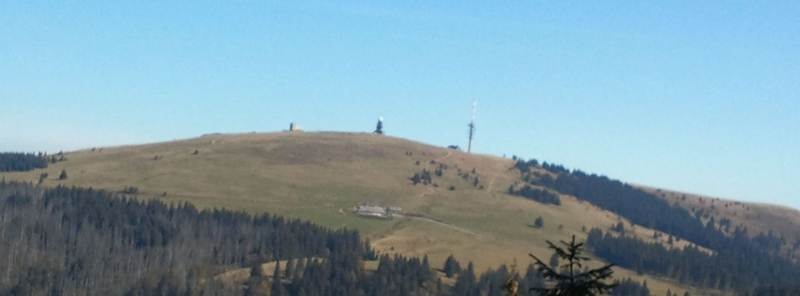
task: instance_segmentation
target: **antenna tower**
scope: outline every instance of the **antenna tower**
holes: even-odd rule
[[[476,104],[476,100],[473,100],[473,104],[471,121],[468,125],[469,129],[469,138],[468,149],[468,153],[471,153],[471,149],[473,137],[474,136],[475,126],[474,121],[475,123]]]

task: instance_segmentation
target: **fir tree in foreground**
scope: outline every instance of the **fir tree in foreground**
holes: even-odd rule
[[[531,288],[531,291],[535,291],[542,295],[559,296],[557,295],[574,296],[603,295],[609,293],[615,285],[604,283],[604,280],[610,279],[613,272],[612,268],[613,264],[609,264],[597,269],[583,271],[583,262],[591,260],[590,258],[582,255],[584,243],[576,243],[574,234],[570,242],[560,241],[564,248],[558,246],[547,240],[548,245],[561,260],[564,264],[559,267],[552,267],[547,264],[532,254],[528,254],[537,262],[533,263],[548,281],[554,283],[551,288]]]

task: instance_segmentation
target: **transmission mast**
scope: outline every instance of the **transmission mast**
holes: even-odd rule
[[[468,125],[469,129],[469,138],[468,149],[468,153],[471,153],[471,149],[473,137],[474,136],[475,126],[474,121],[475,123],[476,104],[476,100],[473,100],[473,104],[471,121]]]

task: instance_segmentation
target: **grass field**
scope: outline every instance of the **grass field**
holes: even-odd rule
[[[66,153],[67,161],[52,164],[47,169],[21,173],[1,173],[0,178],[37,182],[41,172],[49,173],[45,186],[72,185],[120,191],[127,186],[138,187],[138,199],[158,198],[168,202],[187,201],[204,208],[224,208],[255,213],[267,212],[310,221],[329,227],[356,229],[369,238],[378,251],[413,256],[428,255],[432,265],[440,268],[451,253],[464,264],[472,260],[479,272],[516,261],[522,270],[531,262],[528,253],[549,259],[545,241],[567,240],[572,234],[583,240],[591,227],[609,229],[612,224],[627,220],[569,196],[562,196],[562,206],[546,205],[506,194],[508,187],[519,180],[519,172],[510,169],[515,163],[510,159],[486,155],[468,154],[464,152],[381,135],[349,133],[287,133],[215,135],[156,144],[88,149]],[[352,213],[356,206],[369,202],[402,207],[408,216],[387,220],[361,218]],[[614,277],[646,280],[654,295],[664,295],[669,288],[674,292],[692,289],[667,280],[640,275],[618,268]],[[448,167],[441,176],[432,179],[439,186],[412,184],[410,177],[424,169],[432,171],[441,165]],[[652,239],[653,230],[637,226],[625,234],[665,242],[667,237]],[[538,229],[528,226],[540,215],[544,220],[544,228]],[[66,180],[56,179],[63,168],[69,174]],[[460,176],[459,171],[471,175],[467,180]],[[473,186],[473,177],[478,175],[479,185]]]

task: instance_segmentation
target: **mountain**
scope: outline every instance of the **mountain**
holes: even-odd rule
[[[96,148],[64,153],[65,160],[53,163],[46,168],[23,172],[0,172],[4,179],[37,182],[44,171],[49,176],[42,180],[45,186],[68,185],[99,188],[128,194],[141,199],[157,198],[166,202],[190,202],[201,208],[222,208],[245,211],[254,214],[267,212],[310,221],[326,227],[356,229],[380,252],[416,256],[428,255],[432,265],[441,267],[450,254],[462,262],[472,261],[479,272],[515,262],[523,268],[531,262],[528,253],[547,259],[550,254],[544,240],[565,240],[572,234],[584,240],[592,228],[607,230],[620,223],[627,227],[624,235],[667,246],[668,236],[654,237],[656,230],[632,223],[629,219],[567,194],[547,188],[539,189],[557,195],[561,205],[542,203],[509,193],[509,187],[520,189],[526,184],[515,160],[488,155],[468,154],[462,151],[377,134],[284,132],[263,134],[208,135],[191,139],[132,146]],[[707,293],[665,277],[638,274],[632,270],[616,268],[615,277],[645,280],[653,293],[663,295],[668,290]],[[366,218],[355,214],[358,206],[367,204],[400,207],[404,215],[388,219]],[[791,233],[791,224],[758,222],[773,219],[765,213],[748,220],[735,220],[756,232],[773,230],[777,233]],[[678,193],[648,188],[653,193],[672,203]],[[681,248],[698,243],[683,239],[674,241],[670,248]],[[786,221],[797,221],[798,212],[783,210]],[[677,202],[683,207],[691,208],[690,198]],[[539,167],[532,169],[539,174],[553,174]],[[544,226],[532,227],[539,216]],[[63,169],[69,176],[62,180],[58,178]],[[711,255],[715,250],[698,248]],[[744,204],[754,210],[762,207]],[[430,176],[430,183],[426,184],[424,176]],[[423,180],[414,180],[415,174]]]

